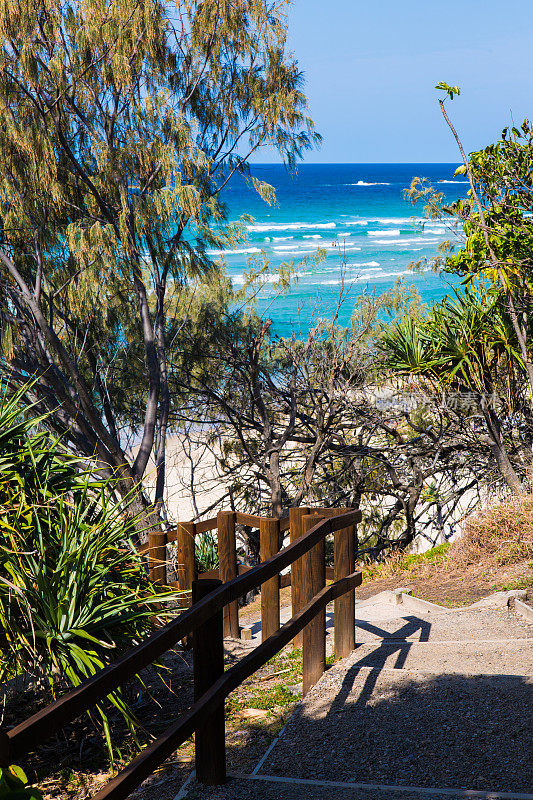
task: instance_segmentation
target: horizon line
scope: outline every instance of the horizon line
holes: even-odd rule
[[[415,164],[448,165],[460,164],[463,162],[457,161],[327,161],[321,161],[317,162],[311,161],[299,161],[295,167],[309,165],[383,165]],[[263,165],[273,166],[277,165],[281,166],[285,166],[283,162],[279,161],[272,162],[264,161],[250,161],[249,164],[258,166]]]

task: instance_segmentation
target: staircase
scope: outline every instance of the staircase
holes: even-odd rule
[[[371,800],[424,800],[478,798],[485,800],[533,800],[533,625],[524,617],[507,609],[507,597],[498,595],[464,609],[448,609],[411,597],[406,589],[382,593],[356,605],[357,648],[349,657],[331,667],[306,696],[275,740],[249,775],[232,776],[225,786],[209,788],[196,783],[193,775],[174,800]]]

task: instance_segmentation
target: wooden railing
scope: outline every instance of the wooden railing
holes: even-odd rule
[[[359,511],[351,511],[317,521],[317,514],[300,513],[300,535],[287,546],[247,572],[226,582],[195,581],[193,587],[196,603],[96,675],[9,731],[0,730],[0,766],[17,763],[39,744],[73,721],[188,635],[194,633],[194,653],[195,703],[184,715],[94,796],[94,800],[117,800],[128,797],[174,750],[195,732],[197,777],[205,783],[216,784],[225,781],[225,749],[223,715],[224,699],[238,686],[303,631],[303,691],[304,695],[325,669],[325,607],[335,599],[335,656],[341,658],[354,648],[355,617],[354,590],[361,582],[361,572],[355,572],[354,557],[355,527],[362,517]],[[288,622],[264,639],[261,644],[225,673],[223,661],[223,609],[254,588],[279,579],[279,572],[292,565],[292,585],[298,597],[299,607]],[[335,533],[335,553],[340,555],[335,568],[335,582],[326,587],[324,548],[325,536]]]
[[[343,509],[298,507],[290,509],[287,517],[281,519],[238,512],[222,511],[215,517],[197,522],[179,523],[176,529],[165,534],[158,532],[151,535],[149,543],[141,549],[147,554],[151,578],[156,582],[164,584],[172,567],[167,563],[166,544],[175,542],[177,547],[177,580],[170,583],[185,593],[184,602],[192,598],[193,580],[219,578],[225,583],[247,571],[251,568],[238,563],[235,528],[240,524],[259,530],[260,558],[262,562],[276,554],[280,547],[282,538],[289,530],[291,543],[302,535],[302,518],[309,514],[315,515],[315,520],[335,516],[354,509]],[[291,596],[293,610],[298,610],[301,606],[297,580],[293,582],[293,574],[298,572],[300,565],[296,564],[289,573],[274,577],[261,588],[261,630],[267,637],[279,629],[280,621],[280,590],[292,585]],[[217,531],[219,567],[201,574],[197,573],[195,559],[195,537],[209,531]],[[235,600],[224,608],[223,637],[238,638],[240,634],[238,615],[238,604]],[[326,578],[332,580],[335,575],[335,567],[326,567]],[[348,555],[341,547],[335,557],[335,563]],[[301,643],[300,635],[296,640]]]

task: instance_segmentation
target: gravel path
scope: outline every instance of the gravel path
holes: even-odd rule
[[[350,664],[359,667],[368,667],[394,669],[420,670],[424,672],[470,674],[533,675],[533,639],[499,639],[495,641],[487,640],[481,642],[464,640],[457,641],[420,642],[412,641],[389,641],[375,642],[359,645],[350,658]]]
[[[533,787],[532,714],[533,678],[489,676],[470,676],[414,673],[407,670],[382,671],[370,668],[362,669],[348,665],[345,670],[329,670],[291,719],[284,734],[261,770],[263,774],[387,784],[508,791],[524,791]]]
[[[394,604],[384,597],[390,593],[382,593],[378,596],[356,603],[356,612],[357,642],[364,642],[387,638],[415,639],[421,641],[429,639],[478,639],[533,638],[533,626],[527,623],[520,615],[509,613],[507,609],[474,609],[434,610],[424,613],[410,610],[407,606]],[[259,612],[243,616],[243,624],[251,628],[254,643],[261,642],[260,615]],[[326,610],[326,627],[328,644],[332,647],[334,622],[334,607],[331,603]],[[282,624],[292,617],[290,608],[281,608],[281,620]]]
[[[473,800],[477,797],[481,800],[516,800],[531,800],[533,793],[503,793],[503,797],[497,793],[454,791],[442,793],[431,791],[415,791],[410,787],[402,790],[397,787],[352,787],[345,784],[333,787],[326,782],[321,782],[316,785],[297,783],[284,784],[266,780],[261,781],[240,776],[230,776],[225,786],[207,789],[194,780],[189,783],[182,800]]]
[[[409,614],[401,606],[367,601],[358,605],[357,648],[349,658],[331,667],[297,708],[258,773],[265,779],[233,778],[223,787],[208,789],[192,781],[184,795],[187,800],[407,800],[458,800],[469,796],[467,789],[489,800],[512,793],[514,797],[533,796],[533,625],[504,609],[477,609]],[[268,776],[296,779],[371,784],[374,788],[268,781]],[[428,787],[417,791],[406,787]]]

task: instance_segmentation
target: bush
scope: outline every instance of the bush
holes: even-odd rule
[[[203,573],[218,568],[219,564],[218,547],[218,542],[216,536],[209,531],[197,536],[195,540],[195,555],[197,571]]]
[[[364,580],[375,580],[388,578],[405,573],[428,573],[436,567],[441,567],[446,563],[450,548],[450,543],[443,543],[421,553],[396,552],[389,556],[385,561],[377,563],[370,563],[364,566]]]
[[[0,800],[42,800],[42,795],[36,787],[28,786],[28,780],[25,774],[21,768],[15,765],[5,768],[0,768]]]
[[[134,520],[126,518],[124,504],[114,503],[111,479],[99,479],[95,473],[96,464],[83,468],[79,460],[66,453],[58,442],[39,430],[39,418],[24,419],[20,410],[20,394],[8,399],[4,395],[0,410],[0,681],[28,671],[44,680],[52,694],[65,685],[76,686],[100,670],[151,631],[155,608],[164,599],[174,598],[176,593],[158,591],[151,583],[133,544]],[[133,733],[136,720],[119,690],[107,698],[120,712]],[[102,725],[111,759],[112,745],[106,703],[97,705],[97,717]]]
[[[490,558],[500,565],[514,564],[533,558],[533,495],[529,494],[522,496],[516,496],[498,503],[493,503],[477,511],[465,521],[460,539],[453,545],[450,557],[457,566],[474,564]]]

